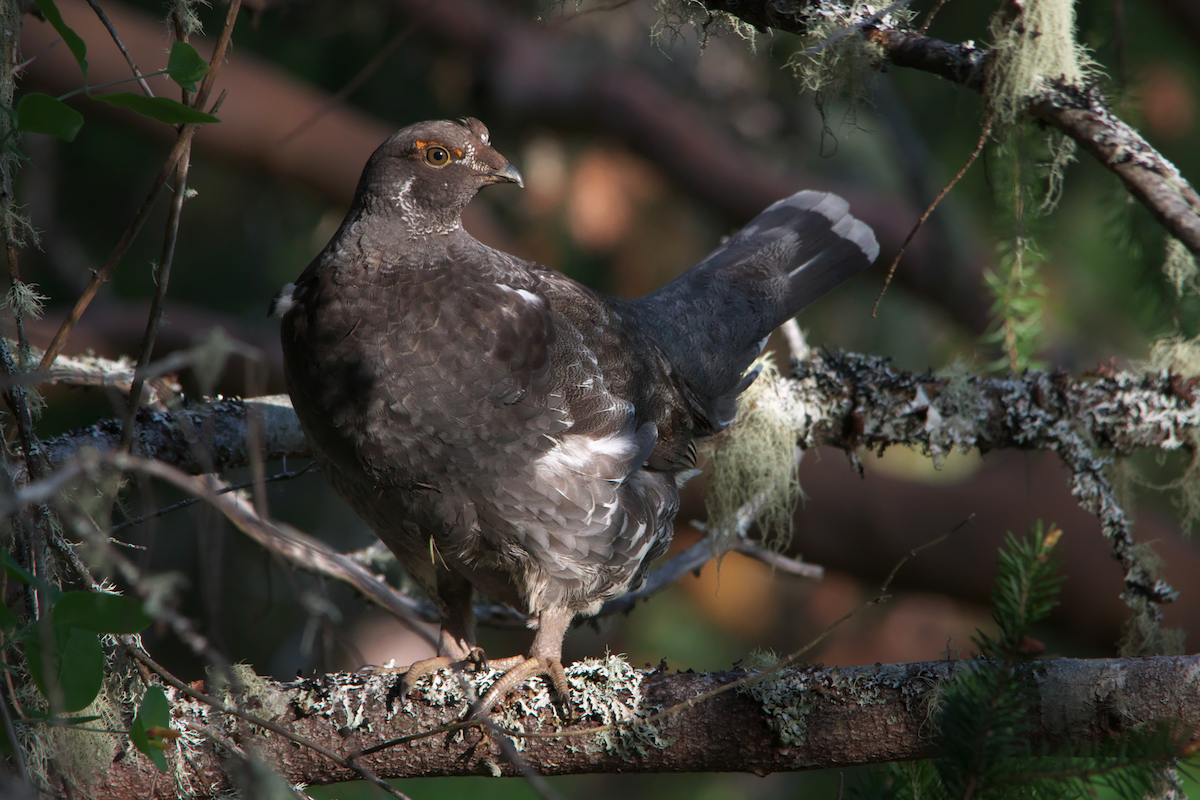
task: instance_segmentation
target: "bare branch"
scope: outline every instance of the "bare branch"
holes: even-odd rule
[[[631,669],[617,658],[573,664],[569,671],[573,704],[589,711],[584,719],[565,726],[544,683],[535,680],[513,693],[491,720],[518,743],[523,763],[541,775],[613,772],[754,771],[758,774],[930,757],[932,744],[927,734],[931,693],[977,662],[956,661],[791,670],[757,685],[772,694],[769,712],[757,692],[726,692],[653,724],[647,721],[653,709],[677,704],[747,676],[745,672],[683,674]],[[360,775],[345,765],[348,760],[382,778],[488,774],[521,775],[521,769],[505,756],[501,745],[474,727],[355,757],[377,743],[462,719],[469,705],[455,678],[441,672],[422,680],[402,705],[395,697],[396,671],[379,669],[280,683],[264,679],[254,690],[261,718],[308,741],[328,743],[336,760],[300,748],[282,736],[266,735],[256,742],[256,751],[291,784],[352,780]],[[1036,747],[1104,741],[1147,723],[1170,722],[1183,731],[1200,727],[1200,703],[1195,684],[1200,655],[1141,659],[1053,660],[1027,665],[1041,689],[1042,703],[1029,714]],[[172,797],[175,787],[155,779],[139,755],[131,753],[97,778],[88,795],[99,800],[119,796]],[[233,730],[234,721],[223,708],[197,701],[176,688],[169,692],[180,725],[208,725],[220,732]],[[209,776],[223,776],[220,750],[211,743],[183,738],[169,748],[168,759],[186,758],[190,769]],[[785,746],[777,734],[793,718],[801,734]],[[212,796],[228,786],[217,778],[196,797]],[[577,732],[621,717],[623,724],[592,733]],[[473,679],[491,682],[498,672]],[[563,739],[554,733],[578,731]]]
[[[309,447],[286,394],[249,399],[218,399],[172,412],[139,412],[133,450],[150,458],[165,462],[189,473],[198,474],[207,470],[193,450],[190,430],[204,437],[214,470],[225,470],[249,464],[248,438],[246,424],[248,408],[253,407],[258,411],[265,434],[264,459],[311,457]],[[93,425],[46,441],[43,448],[51,465],[63,465],[71,458],[88,448],[104,451],[117,449],[120,437],[120,421],[104,420]]]
[[[130,68],[147,97],[154,96],[143,75],[137,66],[132,56],[121,39],[116,30],[103,10],[94,0],[86,0],[90,6],[108,30],[113,40],[126,60]]]
[[[137,369],[130,389],[128,410],[124,420],[120,443],[121,449],[127,449],[132,441],[137,410],[141,407],[145,374],[154,350],[154,346],[163,314],[163,304],[169,286],[183,203],[186,197],[191,152],[189,143],[184,150],[175,168],[174,185],[160,258],[155,270],[155,288],[150,311],[137,362]]]

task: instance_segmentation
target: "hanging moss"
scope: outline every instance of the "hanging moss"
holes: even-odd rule
[[[763,369],[757,380],[739,397],[737,418],[734,425],[714,443],[707,501],[710,534],[714,548],[721,551],[726,540],[741,533],[739,514],[752,507],[766,546],[778,551],[787,547],[793,535],[795,509],[800,493],[796,454],[796,428],[804,419],[803,409],[796,409],[792,395],[783,384],[770,354],[758,359],[752,367]]]

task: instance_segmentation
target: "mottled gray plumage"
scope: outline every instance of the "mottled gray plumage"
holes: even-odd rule
[[[443,620],[440,655],[456,661],[474,655],[471,588],[530,614],[539,627],[530,658],[513,669],[500,692],[531,673],[548,672],[561,689],[561,641],[572,618],[636,587],[670,540],[678,502],[677,478],[694,468],[696,442],[730,424],[737,396],[753,378],[744,374],[771,331],[812,301],[872,263],[879,249],[869,228],[848,215],[846,202],[830,194],[803,191],[770,207],[691,271],[650,296],[630,301],[606,297],[551,270],[483,246],[460,227],[460,211],[483,185],[521,178],[489,144],[482,122],[424,122],[401,130],[381,146],[368,162],[347,219],[324,250],[278,299],[288,390],[327,479],[395,553],[405,570],[435,601]]]

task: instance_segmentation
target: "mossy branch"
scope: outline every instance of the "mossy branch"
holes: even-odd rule
[[[745,676],[744,671],[698,674],[632,669],[611,658],[578,664],[572,670],[572,700],[586,712],[583,720],[565,726],[546,688],[532,681],[505,701],[495,721],[502,727],[551,732],[599,726],[609,713],[628,717],[627,726],[592,736],[516,739],[526,765],[543,775],[631,772],[753,771],[760,774],[929,757],[933,752],[928,734],[929,692],[978,665],[970,660],[791,671],[777,679],[792,687],[795,711],[807,720],[804,739],[781,745],[763,704],[748,694],[726,692],[663,721],[651,733],[640,729],[639,717]],[[1050,660],[1030,668],[1029,679],[1039,682],[1042,700],[1030,713],[1030,736],[1037,746],[1107,742],[1141,724],[1170,718],[1184,730],[1200,727],[1200,655],[1130,660]],[[340,757],[349,758],[379,742],[439,726],[462,717],[468,708],[458,682],[441,673],[422,680],[404,704],[394,698],[395,670],[334,673],[287,683],[255,679],[253,704],[258,714],[308,740],[323,742]],[[189,734],[200,727],[229,734],[292,784],[320,784],[357,778],[351,770],[268,731],[242,727],[237,720],[171,689],[173,724],[186,732],[166,752],[170,760],[186,759],[189,774],[213,776],[210,784],[193,783],[191,798],[217,797],[230,790],[221,738]],[[457,733],[421,739],[353,759],[381,777],[520,774],[495,743],[475,727]],[[132,751],[95,776],[88,793],[94,799],[176,797],[176,787],[163,780],[141,755]]]
[[[1171,451],[1193,447],[1200,420],[1196,382],[1167,371],[1146,374],[1105,370],[1104,377],[1075,379],[1065,373],[1028,372],[1021,376],[989,377],[964,374],[922,375],[893,370],[886,358],[851,354],[826,354],[802,365],[791,378],[779,382],[794,413],[792,432],[801,446],[832,445],[843,449],[856,464],[860,450],[902,445],[917,447],[936,460],[955,449],[989,451],[1001,449],[1055,450],[1071,471],[1070,487],[1083,508],[1098,517],[1114,556],[1126,570],[1123,597],[1138,614],[1139,652],[1171,652],[1157,625],[1159,603],[1172,601],[1176,593],[1137,552],[1129,518],[1104,470],[1113,458],[1147,448]],[[287,397],[276,396],[246,401],[218,400],[173,413],[146,413],[139,423],[139,451],[190,472],[203,471],[187,432],[205,430],[214,437],[208,448],[215,469],[222,470],[247,465],[246,404],[261,406],[265,438],[264,458],[303,457],[309,453]],[[119,422],[106,421],[47,441],[43,447],[51,464],[62,467],[83,448],[115,449],[119,435]],[[23,496],[40,497],[34,484]],[[178,414],[189,418],[181,425]]]
[[[1039,97],[1027,104],[1023,112],[1059,130],[1106,168],[1113,172],[1165,229],[1195,255],[1200,255],[1200,196],[1171,162],[1155,150],[1138,132],[1117,117],[1095,86],[1059,80],[1046,83]],[[983,93],[988,51],[972,43],[952,44],[910,31],[882,26],[865,27],[861,34],[880,51],[879,66],[890,65],[925,71]],[[807,9],[814,4],[811,0],[703,0],[705,6],[713,11],[731,14],[744,22],[762,29],[773,28],[791,33],[809,34]]]

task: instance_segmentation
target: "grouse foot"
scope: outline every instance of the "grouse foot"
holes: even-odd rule
[[[401,703],[405,700],[411,690],[420,679],[442,669],[461,671],[468,669],[475,672],[491,669],[510,670],[525,663],[528,659],[524,656],[514,656],[496,660],[488,660],[482,648],[473,647],[464,658],[456,660],[446,656],[438,656],[414,662],[401,677],[399,696]]]
[[[541,657],[531,656],[503,659],[504,662],[517,662],[498,679],[475,705],[469,717],[470,721],[479,721],[486,717],[493,707],[511,691],[529,677],[540,676],[548,677],[560,702],[566,707],[569,700],[569,688],[561,659],[557,657]],[[491,666],[501,668],[501,662],[492,662]]]
[[[414,662],[402,676],[399,697],[402,702],[419,679],[442,669],[462,670],[468,667],[473,671],[489,668],[489,663],[483,650],[478,647],[472,647],[463,658],[457,660],[446,656],[438,656]],[[503,660],[514,663],[523,659],[517,657]],[[505,665],[496,668],[504,669]]]

